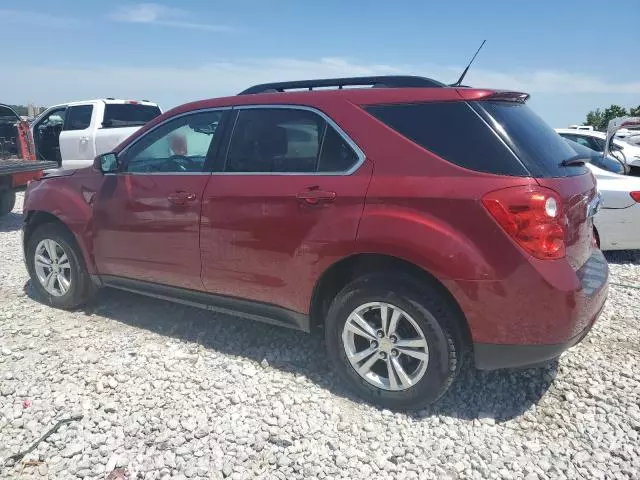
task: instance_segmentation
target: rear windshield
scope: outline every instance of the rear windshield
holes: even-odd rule
[[[512,102],[483,101],[471,103],[487,120],[495,130],[518,156],[534,177],[558,177],[578,175],[586,173],[586,167],[577,165],[571,166],[561,166],[562,162],[576,156],[576,152],[545,122],[524,104]]]
[[[141,126],[161,114],[161,112],[158,106],[154,106],[138,104],[106,104],[103,122],[103,127],[107,128],[111,128],[131,126]]]

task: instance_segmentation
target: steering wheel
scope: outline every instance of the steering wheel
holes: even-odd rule
[[[197,163],[189,157],[181,155],[173,155],[168,158],[168,162],[172,163],[178,168],[183,171],[195,171],[199,169],[199,167]],[[189,165],[185,165],[185,163]]]

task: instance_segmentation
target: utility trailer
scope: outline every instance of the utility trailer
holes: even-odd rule
[[[46,161],[36,161],[34,146],[28,123],[20,118],[9,106],[0,104],[0,217],[10,213],[15,204],[16,192],[24,189],[30,180],[41,177],[43,170],[56,168],[58,163]]]

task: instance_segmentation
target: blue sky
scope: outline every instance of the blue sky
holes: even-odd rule
[[[523,90],[533,94],[529,104],[554,127],[583,121],[587,110],[616,103],[626,106],[640,105],[640,67],[637,37],[640,8],[636,0],[604,1],[577,0],[524,2],[496,0],[486,2],[459,0],[454,2],[325,0],[321,2],[278,0],[189,0],[151,3],[63,0],[56,2],[37,0],[2,0],[0,16],[5,42],[0,86],[0,102],[47,104],[109,96],[151,99],[168,108],[187,101],[235,93],[252,84],[267,81],[335,76],[401,73],[429,76],[452,83],[482,40],[488,40],[465,82],[470,85]]]

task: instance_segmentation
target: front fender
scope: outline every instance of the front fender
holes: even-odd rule
[[[96,273],[92,252],[93,211],[92,202],[95,191],[83,185],[65,181],[72,177],[59,177],[33,182],[29,186],[25,194],[25,200],[23,209],[25,220],[27,224],[37,218],[39,213],[45,213],[54,217],[67,227],[74,236],[82,252],[88,270],[90,274]]]

